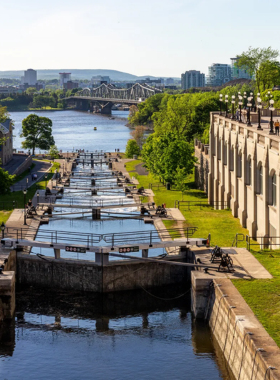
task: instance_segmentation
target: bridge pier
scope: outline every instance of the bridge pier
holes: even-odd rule
[[[113,104],[112,102],[109,102],[107,103],[103,106],[101,106],[101,114],[111,115],[112,108]]]

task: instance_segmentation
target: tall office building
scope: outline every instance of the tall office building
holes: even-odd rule
[[[22,85],[27,84],[30,86],[36,86],[37,82],[37,71],[32,69],[27,69],[29,70],[24,71],[24,75],[21,78],[21,83]]]
[[[204,87],[205,85],[205,74],[201,73],[200,72],[200,71],[193,70],[189,70],[182,74],[181,75],[181,86],[183,90],[184,90],[195,87]]]
[[[208,73],[207,80],[206,82],[208,86],[220,86],[230,81],[232,78],[231,66],[227,64],[223,64],[215,63],[208,68]]]
[[[63,89],[64,85],[65,84],[69,81],[71,81],[71,73],[62,72],[64,73],[59,73],[59,79],[60,87],[62,87]]]
[[[236,64],[238,61],[238,57],[234,58],[231,58],[231,63],[232,79],[239,79],[243,78],[248,79],[252,79],[252,76],[250,75],[249,70],[245,68],[241,69],[236,66]]]

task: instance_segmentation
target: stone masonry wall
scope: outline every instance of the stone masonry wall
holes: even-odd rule
[[[195,140],[195,157],[197,158],[197,162],[195,166],[195,180],[196,186],[200,189],[204,191],[208,194],[208,175],[210,166],[209,155],[208,148],[209,150],[209,145],[202,144],[201,142],[196,139]]]

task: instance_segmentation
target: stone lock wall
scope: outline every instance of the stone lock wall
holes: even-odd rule
[[[208,194],[208,176],[210,168],[209,154],[208,150],[209,146],[202,143],[196,139],[195,140],[195,157],[197,158],[197,162],[195,165],[195,180],[196,186],[200,189],[204,191]]]

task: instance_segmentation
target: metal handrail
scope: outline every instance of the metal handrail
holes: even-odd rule
[[[245,235],[242,233],[236,233],[235,237],[232,243],[232,247],[238,247],[238,242],[243,242],[245,239]],[[243,238],[241,239],[237,238],[240,236]],[[247,234],[246,236],[246,241],[247,239]]]
[[[180,204],[186,204],[187,209],[190,211],[190,207],[194,207],[198,206],[201,210],[201,207],[209,206],[210,207],[222,206],[224,208],[228,209],[228,202],[224,201],[211,201],[209,202],[208,200],[196,201],[192,201],[182,200],[184,201],[179,200],[175,200],[174,205],[174,207],[180,209]]]
[[[120,198],[104,199],[82,199],[67,197],[65,197],[60,200],[60,202],[57,206],[58,208],[60,204],[64,204],[72,206],[87,206],[90,208],[94,207],[115,206],[124,206],[131,203],[135,202],[135,207],[141,203],[136,203],[135,201],[125,197]],[[56,207],[56,203],[57,201],[55,197],[49,197],[47,198],[43,196],[39,196],[38,202],[36,203],[40,204],[40,203],[52,205]]]

